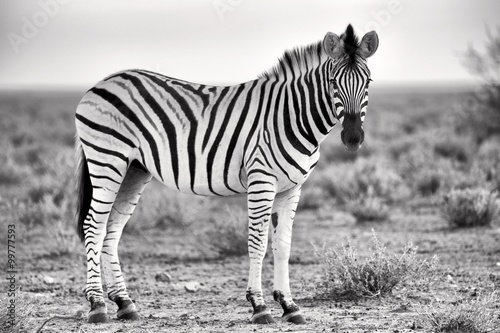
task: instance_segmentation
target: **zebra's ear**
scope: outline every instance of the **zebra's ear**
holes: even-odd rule
[[[371,57],[376,51],[378,47],[379,43],[378,35],[375,31],[371,31],[371,32],[366,33],[363,37],[357,52],[360,56],[366,59],[367,58]]]
[[[324,38],[323,43],[323,47],[328,56],[333,59],[337,59],[341,56],[343,55],[344,51],[343,47],[342,47],[340,38],[335,34],[331,32],[328,32]]]

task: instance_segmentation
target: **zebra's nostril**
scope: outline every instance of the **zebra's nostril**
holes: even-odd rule
[[[352,136],[348,138],[347,143],[352,145],[356,145],[361,143],[361,137],[359,136]]]

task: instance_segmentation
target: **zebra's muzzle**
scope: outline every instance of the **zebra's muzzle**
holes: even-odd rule
[[[359,114],[351,116],[347,116],[344,120],[343,125],[343,129],[341,133],[341,138],[342,142],[347,150],[351,152],[357,151],[361,146],[364,140],[364,133],[361,120]]]

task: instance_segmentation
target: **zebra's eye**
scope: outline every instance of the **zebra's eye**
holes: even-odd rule
[[[330,81],[335,89],[338,89],[338,85],[336,80],[334,79],[330,80]]]
[[[370,82],[374,81],[372,79],[368,79],[367,83],[366,84],[366,88],[368,88],[370,83]]]

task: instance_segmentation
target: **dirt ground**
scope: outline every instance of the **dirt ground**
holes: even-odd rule
[[[187,331],[232,332],[262,331],[267,332],[403,332],[424,331],[418,326],[417,309],[411,303],[425,304],[433,301],[452,300],[461,296],[493,289],[495,277],[500,280],[500,228],[484,228],[468,230],[449,230],[436,212],[412,208],[394,213],[390,222],[376,225],[360,225],[344,219],[341,213],[321,220],[305,213],[298,215],[294,233],[291,262],[291,280],[296,302],[301,307],[307,321],[306,325],[298,326],[280,321],[281,309],[272,299],[272,256],[266,256],[263,277],[263,289],[277,323],[265,326],[250,325],[251,306],[245,299],[248,262],[246,257],[219,259],[196,255],[196,241],[187,229],[160,233],[156,231],[137,237],[126,235],[121,244],[121,261],[130,293],[143,318],[140,322],[122,322],[115,319],[105,324],[86,324],[84,320],[54,319],[45,326],[44,332],[183,332]],[[314,284],[321,280],[322,270],[314,257],[310,242],[340,244],[349,238],[362,254],[366,251],[372,228],[376,229],[379,238],[392,251],[397,251],[410,239],[418,246],[422,259],[437,254],[442,278],[431,286],[431,291],[399,290],[390,298],[355,301],[315,298]],[[55,258],[37,255],[45,245],[26,242],[21,245],[21,290],[40,300],[40,309],[32,323],[38,325],[53,315],[73,316],[79,311],[88,312],[88,306],[83,294],[85,279],[85,258],[80,254]],[[189,281],[198,281],[202,286],[197,292],[187,292],[183,285]],[[155,281],[155,274],[166,271],[173,277],[170,283]],[[115,317],[116,306],[108,302],[110,317]]]

